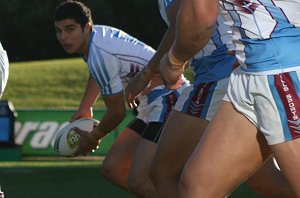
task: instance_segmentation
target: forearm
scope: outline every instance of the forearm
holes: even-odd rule
[[[90,76],[88,80],[84,94],[80,104],[79,110],[80,109],[92,108],[93,106],[96,102],[99,96],[100,92],[100,90],[98,86],[91,76]]]
[[[105,114],[98,125],[90,132],[90,136],[94,139],[101,139],[116,128],[119,125],[126,115],[126,111],[122,114],[116,114],[108,112],[105,113]]]
[[[117,127],[124,118],[126,115],[126,110],[123,91],[119,92],[119,93],[107,96],[103,96],[103,100],[107,109],[99,124],[89,135],[94,137],[95,139],[99,140],[112,131]]]

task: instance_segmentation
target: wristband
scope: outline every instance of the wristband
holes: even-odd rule
[[[178,59],[174,56],[172,48],[168,51],[168,59],[170,64],[168,66],[173,70],[179,70],[183,68],[185,66],[188,61],[182,61]]]

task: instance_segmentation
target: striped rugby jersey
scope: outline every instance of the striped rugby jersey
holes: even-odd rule
[[[123,90],[123,89],[127,84],[128,80],[132,77],[145,66],[155,53],[154,49],[119,29],[107,26],[99,25],[94,25],[91,34],[89,45],[89,50],[88,55],[85,59],[88,65],[90,73],[100,87],[101,93],[103,95],[109,95],[117,93]]]
[[[226,24],[232,26],[233,36],[237,57],[241,65],[241,69],[247,73],[259,75],[263,75],[280,73],[298,70],[300,66],[300,58],[299,54],[300,48],[300,0],[219,0],[222,15]]]

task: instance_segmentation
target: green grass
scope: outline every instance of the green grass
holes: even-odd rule
[[[57,161],[56,159],[51,161],[25,161],[17,163],[5,162],[0,163],[0,182],[2,189],[5,193],[5,197],[12,198],[18,198],[22,197],[27,198],[92,198],[120,198],[118,197],[127,198],[134,198],[134,196],[111,184],[100,175],[100,169],[101,161],[91,160],[78,161],[70,160]]]
[[[134,196],[112,184],[100,175],[100,167],[103,159],[95,158],[97,159],[81,160],[59,159],[44,160],[40,157],[36,162],[33,157],[30,161],[26,160],[21,162],[0,162],[0,184],[2,189],[5,193],[5,197],[14,198],[26,197],[27,198],[96,198],[134,198]],[[233,198],[255,198],[259,197],[250,191],[246,184],[242,184],[233,194],[228,197]]]
[[[3,96],[3,100],[11,100],[16,108],[37,107],[62,107],[60,106],[74,107],[78,106],[82,96],[84,88],[85,88],[88,75],[87,66],[81,58],[71,58],[73,59],[50,60],[26,62],[18,62],[10,64],[10,73],[8,83]],[[103,105],[102,100],[101,100],[96,104]]]

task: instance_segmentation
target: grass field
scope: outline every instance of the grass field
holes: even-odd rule
[[[102,158],[92,158],[81,160],[64,160],[55,158],[50,160],[48,159],[39,158],[38,160],[31,158],[30,160],[26,159],[21,162],[0,162],[0,184],[2,189],[5,193],[5,197],[10,198],[81,198],[134,198],[134,196],[111,184],[100,175],[100,169]],[[258,198],[247,186],[245,183],[232,194],[228,197],[232,198]]]
[[[72,107],[78,106],[87,80],[88,74],[87,67],[81,58],[74,58],[70,59],[50,60],[42,61],[22,62],[10,63],[10,73],[8,83],[5,91],[3,97],[4,100],[11,100],[16,108],[39,107],[59,107],[63,106]],[[99,100],[98,106],[103,106],[102,100]]]
[[[102,158],[96,159],[67,160],[59,158],[52,159],[42,158],[38,159],[34,158],[24,158],[24,160],[17,162],[0,162],[0,184],[7,198],[70,198],[68,197],[77,198],[126,198],[134,197],[105,180],[100,174],[99,168],[102,162]],[[67,107],[74,107],[78,106],[86,81],[88,75],[85,63],[79,58],[74,58],[70,59],[11,63],[9,80],[3,98],[5,100],[11,100],[17,109],[24,108],[32,108]],[[254,198],[258,197],[244,184],[229,197],[236,198]],[[95,106],[103,107],[103,101],[99,100]]]
[[[63,161],[60,159],[54,159],[46,161],[39,159],[38,161],[31,159],[30,161],[14,162],[4,162],[0,163],[0,181],[2,189],[5,193],[5,197],[10,198],[65,198],[93,198],[99,197],[108,198],[110,197],[115,198],[122,197],[127,198],[134,197],[121,189],[111,184],[102,177],[99,174],[101,160],[93,159],[80,161],[74,160]]]

